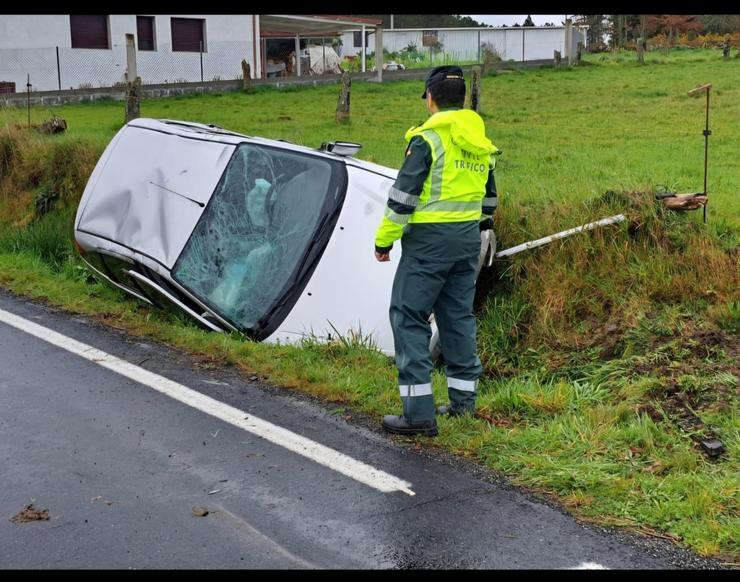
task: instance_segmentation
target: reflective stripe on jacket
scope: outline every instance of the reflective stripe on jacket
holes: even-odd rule
[[[420,194],[416,195],[400,190],[394,186],[390,189],[388,205],[383,219],[377,231],[375,243],[378,248],[391,246],[401,235],[402,229],[406,224],[459,222],[481,220],[482,207],[495,207],[495,196],[490,200],[486,200],[486,183],[493,165],[492,155],[499,151],[485,135],[485,128],[482,118],[472,110],[457,109],[437,112],[422,125],[411,129],[404,135],[408,142],[418,135],[430,146],[432,158],[431,166]]]

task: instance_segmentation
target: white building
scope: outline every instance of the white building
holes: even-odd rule
[[[503,60],[526,61],[552,58],[556,49],[567,59],[567,27],[397,29],[383,30],[379,20],[349,16],[271,15],[117,15],[12,15],[0,15],[0,92],[24,92],[28,79],[34,91],[116,86],[129,80],[128,62],[135,62],[136,74],[147,84],[239,79],[242,75],[241,61],[249,62],[252,78],[263,78],[268,75],[307,75],[307,57],[295,60],[295,54],[304,54],[309,38],[331,43],[331,38],[342,38],[341,54],[362,58],[361,36],[367,38],[366,53],[375,51],[376,38],[382,34],[382,44],[390,52],[399,52],[413,44],[422,55],[437,46],[433,62],[481,61],[485,48],[494,49]],[[585,28],[573,26],[569,54],[575,55],[578,43],[585,42]],[[378,78],[382,79],[382,67],[378,67]]]
[[[201,79],[201,45],[203,52],[204,79],[209,80],[216,77],[233,79],[241,72],[240,61],[244,57],[254,69],[255,57],[255,28],[253,15],[1,15],[0,20],[0,81],[16,83],[16,91],[24,91],[28,74],[34,90],[70,89],[88,86],[106,87],[127,81],[126,34],[132,34],[136,40],[137,73],[143,80],[154,83],[182,80],[194,81]]]
[[[341,16],[257,15],[155,15],[149,14],[127,15],[27,15],[0,15],[0,91],[11,86],[18,92],[25,91],[28,77],[33,90],[53,90],[86,87],[108,87],[128,81],[127,35],[131,35],[135,44],[136,72],[145,84],[236,79],[242,76],[241,60],[249,63],[253,77],[265,77],[267,67],[266,44],[271,39],[290,39],[301,48],[306,44],[300,38],[337,35],[342,31],[361,28],[364,24],[374,30],[380,21]]]
[[[487,45],[496,51],[503,60],[525,61],[545,59],[552,59],[555,50],[560,51],[563,57],[567,57],[566,44],[566,26],[547,27],[446,28],[426,29],[383,29],[383,47],[391,53],[401,51],[413,45],[419,53],[430,52],[435,45],[441,48],[437,53],[441,62],[443,58],[448,62],[461,61],[480,61],[481,53],[478,48]],[[344,55],[359,55],[362,49],[361,32],[351,32],[342,34],[342,50]],[[586,43],[585,27],[572,26],[571,54],[576,55],[578,42]],[[366,52],[375,52],[375,35],[372,30],[366,30]]]

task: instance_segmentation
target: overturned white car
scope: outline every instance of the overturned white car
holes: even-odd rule
[[[169,120],[136,119],[122,128],[104,151],[87,184],[76,215],[75,237],[83,259],[94,272],[144,302],[185,312],[202,325],[214,331],[237,330],[258,341],[293,343],[307,336],[327,340],[340,335],[362,334],[388,355],[394,351],[388,312],[393,278],[401,248],[395,248],[391,264],[375,261],[373,242],[397,170],[353,158],[360,145],[334,142],[313,149],[286,142],[246,136],[209,125]],[[481,263],[493,256],[495,242],[491,231],[482,232]]]

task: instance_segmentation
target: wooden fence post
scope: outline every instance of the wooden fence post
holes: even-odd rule
[[[251,71],[249,63],[243,59],[241,63],[243,77],[242,82],[243,80],[243,90],[248,90],[252,87],[251,78]]]
[[[133,82],[128,82],[127,85],[125,104],[125,124],[132,120],[140,117],[140,92],[141,78],[137,76]]]
[[[350,101],[351,79],[348,71],[343,71],[340,80],[340,90],[336,112],[336,119],[337,123],[348,123],[350,120]]]
[[[480,112],[480,98],[481,76],[481,66],[473,66],[472,71],[470,95],[470,109],[476,112]]]

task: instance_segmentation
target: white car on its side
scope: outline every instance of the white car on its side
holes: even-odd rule
[[[401,248],[394,247],[391,263],[378,263],[374,257],[374,234],[384,212],[388,191],[397,176],[397,170],[353,158],[360,145],[332,141],[315,150],[283,141],[246,136],[206,124],[141,118],[127,123],[110,142],[93,171],[80,202],[75,221],[75,238],[83,259],[95,273],[144,302],[185,312],[204,327],[216,331],[236,330],[258,341],[294,343],[307,336],[323,340],[360,333],[386,354],[394,354],[393,339],[388,313],[392,284]],[[494,254],[495,240],[491,231],[482,232],[481,263]]]

